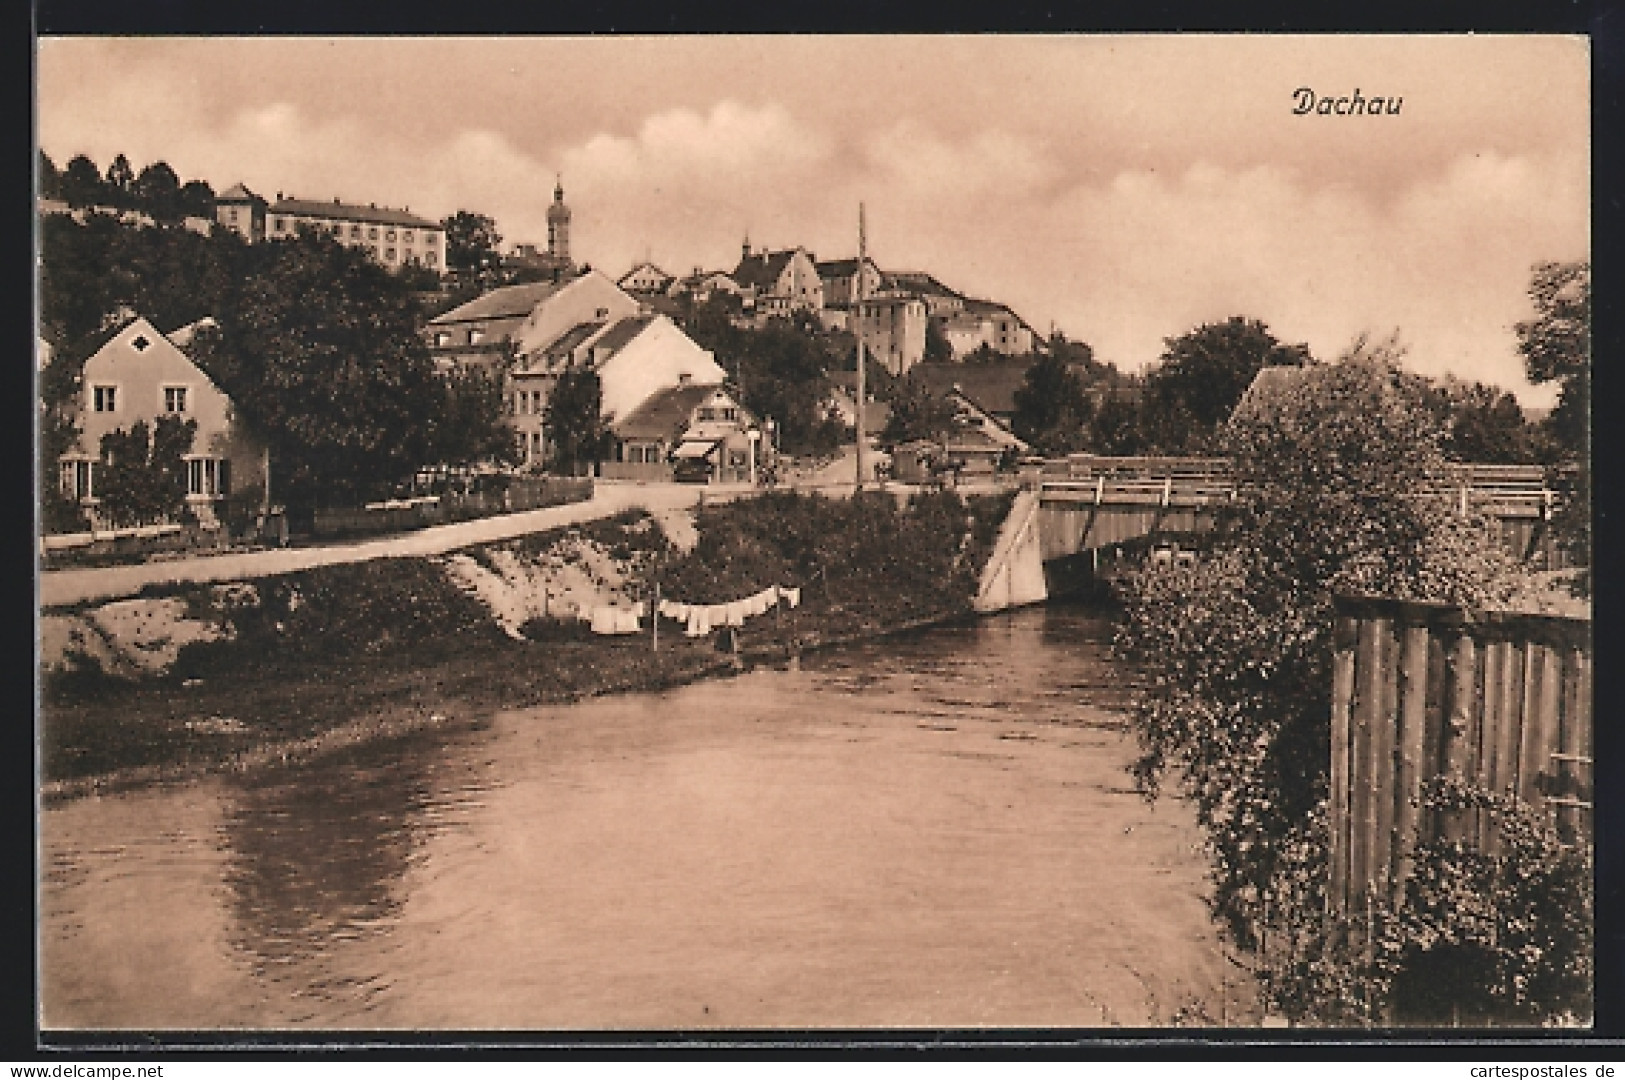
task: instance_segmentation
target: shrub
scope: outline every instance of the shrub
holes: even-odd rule
[[[1443,461],[1437,417],[1425,406],[1417,380],[1398,371],[1396,348],[1361,342],[1337,364],[1312,366],[1278,381],[1274,393],[1221,433],[1236,473],[1237,499],[1219,517],[1208,558],[1181,573],[1140,572],[1122,579],[1126,618],[1115,643],[1120,654],[1144,666],[1149,681],[1134,705],[1133,721],[1142,752],[1133,772],[1150,798],[1170,774],[1179,778],[1209,836],[1214,861],[1214,911],[1243,947],[1255,947],[1277,904],[1321,908],[1292,876],[1325,873],[1325,849],[1305,827],[1327,795],[1333,596],[1342,591],[1478,605],[1511,595],[1515,569],[1482,521],[1459,518],[1422,494]],[[1302,994],[1346,1000],[1345,971],[1338,965],[1293,976]]]

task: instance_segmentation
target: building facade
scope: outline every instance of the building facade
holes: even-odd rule
[[[187,505],[204,525],[218,522],[221,502],[237,488],[253,485],[265,490],[264,450],[236,424],[232,400],[171,340],[143,317],[135,317],[117,331],[84,364],[81,399],[76,403],[80,433],[76,442],[59,460],[61,491],[78,500],[94,521],[99,521],[98,470],[102,464],[101,437],[144,421],[150,429],[164,416],[197,422],[191,449],[183,456],[187,478]],[[177,331],[173,337],[189,342],[191,326]]]
[[[760,318],[786,317],[798,312],[816,314],[824,308],[823,286],[814,257],[802,247],[753,254],[747,239],[742,246],[741,260],[729,276],[739,285],[746,308]]]
[[[856,318],[850,327],[853,332],[860,335],[867,354],[881,362],[892,375],[902,376],[924,359],[927,319],[925,303],[917,297],[891,295],[867,298],[855,305]]]
[[[327,233],[342,243],[368,251],[378,262],[393,271],[416,265],[440,273],[445,271],[445,236],[442,226],[403,209],[344,203],[336,197],[331,203],[285,197],[280,194],[266,210],[263,236],[246,238],[277,240],[295,235],[302,225]],[[228,215],[234,207],[243,214],[243,201],[221,205],[217,199],[217,215]]]
[[[266,234],[266,219],[269,203],[239,182],[217,197],[215,204],[216,221],[221,225],[238,233],[246,242],[253,243],[264,241]]]
[[[665,293],[672,285],[675,278],[650,262],[643,262],[621,277],[617,283],[623,290],[634,293]]]

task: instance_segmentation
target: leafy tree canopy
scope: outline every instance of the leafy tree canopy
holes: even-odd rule
[[[598,375],[590,369],[578,368],[566,371],[553,388],[544,410],[543,423],[552,448],[554,470],[570,475],[578,475],[583,468],[606,457],[612,436],[602,414],[602,392]]]
[[[500,246],[503,239],[491,217],[468,210],[460,210],[441,221],[446,239],[446,260],[448,268],[462,274],[489,274],[499,270],[501,261]]]
[[[1016,410],[1012,424],[1015,433],[1042,453],[1062,454],[1081,449],[1086,439],[1085,427],[1093,410],[1082,379],[1063,355],[1052,352],[1041,357],[1028,368],[1023,384],[1015,393]]]
[[[1306,345],[1285,345],[1271,334],[1263,321],[1236,316],[1222,322],[1204,324],[1178,337],[1168,339],[1159,365],[1146,376],[1141,408],[1142,435],[1151,446],[1166,453],[1199,452],[1210,445],[1220,425],[1224,423],[1260,369],[1266,366],[1306,364],[1310,359]]]
[[[436,455],[429,435],[449,401],[417,330],[418,311],[405,285],[361,251],[342,245],[330,237],[305,231],[293,239],[250,247],[250,269],[237,296],[218,313],[219,333],[201,332],[193,343],[194,358],[233,400],[242,419],[269,443],[274,471],[273,488],[295,513],[320,505],[352,505],[382,492]]]

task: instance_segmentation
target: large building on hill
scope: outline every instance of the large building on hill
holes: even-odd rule
[[[368,251],[379,263],[393,270],[415,265],[442,273],[446,266],[445,234],[441,225],[403,209],[345,203],[336,197],[330,202],[298,199],[278,193],[274,204],[268,202],[238,182],[216,199],[216,220],[251,242],[280,239],[296,235],[301,225],[326,232],[342,243]]]

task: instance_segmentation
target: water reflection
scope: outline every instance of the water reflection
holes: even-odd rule
[[[317,998],[367,997],[388,986],[386,980],[369,975],[334,977],[302,969],[305,964],[321,968],[334,950],[348,943],[390,933],[405,898],[404,879],[437,835],[457,827],[479,808],[490,784],[489,761],[447,754],[459,737],[427,733],[341,751],[298,766],[239,778],[223,791],[221,833],[229,857],[223,873],[233,922],[233,945],[255,961],[253,973],[277,981],[298,980]]]
[[[604,1027],[1162,1023],[1185,994],[1208,994],[1224,973],[1201,900],[1204,870],[1192,825],[1175,807],[1150,808],[1122,787],[1131,750],[1109,705],[1123,694],[1104,649],[1111,625],[1089,609],[1030,611],[805,656],[799,670],[757,672],[673,690],[501,713],[479,730],[425,733],[263,772],[52,809],[42,832],[44,991],[55,1022],[78,1026]]]

